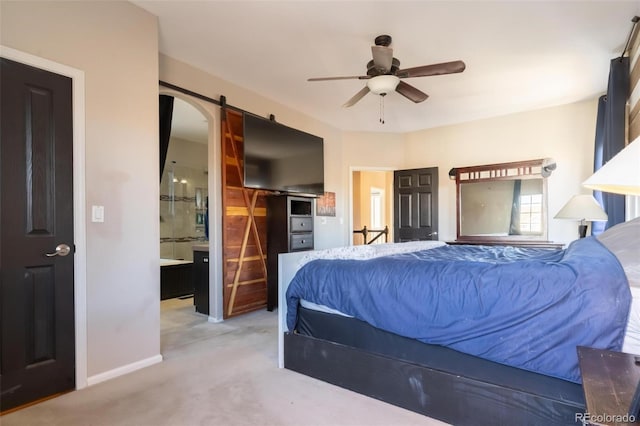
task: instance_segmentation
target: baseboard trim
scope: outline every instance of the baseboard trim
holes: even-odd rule
[[[218,319],[214,317],[210,316],[208,318],[208,322],[211,323],[220,323],[224,321],[222,319]]]
[[[135,371],[164,361],[162,355],[158,354],[158,355],[151,357],[129,364],[95,375],[91,376],[87,378],[87,385],[90,386],[115,378]]]

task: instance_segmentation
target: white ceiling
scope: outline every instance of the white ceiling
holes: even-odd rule
[[[133,1],[138,5],[159,17],[160,52],[187,63],[344,130],[404,132],[579,101],[594,98],[606,90],[609,61],[621,53],[631,28],[631,17],[640,14],[640,1],[530,1],[349,1]],[[468,66],[462,74],[412,78],[404,80],[431,96],[417,105],[395,92],[385,97],[385,125],[379,123],[379,97],[370,93],[352,108],[340,106],[365,85],[361,80],[306,82],[308,77],[366,75],[366,64],[371,58],[371,47],[375,36],[389,33],[393,38],[394,55],[404,68],[461,59]]]

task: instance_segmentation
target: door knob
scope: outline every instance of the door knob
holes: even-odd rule
[[[62,256],[63,257],[68,255],[71,251],[70,247],[66,244],[59,244],[56,248],[54,253],[46,253],[45,256],[50,257],[58,256]]]

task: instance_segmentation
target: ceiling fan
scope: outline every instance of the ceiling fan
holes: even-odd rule
[[[415,103],[419,103],[427,99],[428,95],[415,87],[400,80],[407,78],[460,73],[467,67],[462,60],[421,66],[411,68],[399,69],[400,61],[393,57],[393,50],[390,46],[392,39],[390,35],[378,35],[374,41],[375,45],[371,47],[373,59],[367,63],[367,75],[357,76],[329,77],[319,78],[309,78],[308,81],[320,81],[353,79],[368,80],[366,86],[358,92],[342,106],[351,107],[370,92],[383,96],[394,90]]]

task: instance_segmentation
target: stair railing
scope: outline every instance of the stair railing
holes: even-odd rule
[[[384,242],[387,243],[388,239],[389,230],[387,225],[381,230],[377,230],[369,229],[365,226],[360,230],[354,230],[353,233],[356,234],[362,234],[364,238],[364,244],[370,244],[374,242],[380,238],[384,235]],[[371,240],[367,241],[369,234],[375,234]]]

